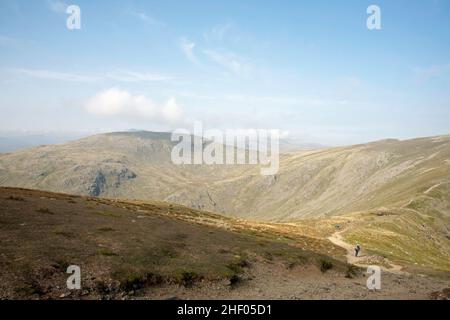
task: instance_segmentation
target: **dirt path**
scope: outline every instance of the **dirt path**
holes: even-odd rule
[[[383,271],[385,271],[397,274],[408,274],[402,270],[402,266],[394,264],[386,259],[379,256],[373,255],[368,255],[362,251],[358,257],[355,257],[354,246],[346,242],[342,236],[343,230],[336,232],[331,236],[327,239],[334,244],[343,248],[347,251],[346,256],[347,262],[354,265],[362,267],[366,267],[370,265],[376,265],[376,263],[366,263],[369,261],[376,261],[381,259],[385,261],[390,267],[388,268],[380,266]]]
[[[443,184],[442,182],[440,183],[438,183],[432,186],[425,191],[424,194],[428,194],[433,190],[436,188],[437,188]]]

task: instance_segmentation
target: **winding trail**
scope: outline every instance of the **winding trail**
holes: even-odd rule
[[[371,258],[383,258],[379,256],[373,255],[369,255],[362,253],[357,257],[355,257],[354,252],[354,246],[346,242],[341,234],[345,231],[343,230],[334,233],[329,237],[327,239],[337,246],[341,247],[347,251],[346,255],[347,263],[355,265],[361,267],[366,267],[370,265],[376,265],[376,263],[369,264],[364,262]],[[392,273],[399,274],[406,274],[408,272],[402,271],[403,267],[385,259],[390,268],[387,268],[383,266],[380,266],[382,270]]]

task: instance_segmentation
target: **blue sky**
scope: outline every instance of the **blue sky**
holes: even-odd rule
[[[0,0],[0,131],[78,131],[85,132],[123,130],[133,128],[159,131],[191,127],[193,120],[202,120],[205,128],[252,128],[279,129],[298,139],[330,145],[340,145],[389,138],[408,138],[450,133],[450,1],[441,0],[391,1],[362,0],[328,1],[113,1]],[[81,8],[81,30],[67,30],[65,8],[73,3]],[[382,30],[368,30],[366,26],[367,8],[372,3],[381,8]]]

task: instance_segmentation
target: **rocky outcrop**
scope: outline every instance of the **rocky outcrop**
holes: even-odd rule
[[[94,196],[99,196],[103,193],[110,188],[120,188],[123,183],[127,181],[131,180],[137,177],[135,173],[126,167],[115,168],[115,167],[108,166],[98,170],[94,175],[92,184],[89,186],[88,191],[89,195]]]
[[[93,183],[92,184],[89,188],[89,195],[94,196],[99,196],[102,192],[104,189],[106,184],[106,180],[105,176],[102,172],[98,172],[94,179]]]

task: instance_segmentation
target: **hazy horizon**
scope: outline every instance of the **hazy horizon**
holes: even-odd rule
[[[154,131],[142,129],[127,129],[129,130],[109,131],[92,131],[78,132],[72,131],[68,132],[60,131],[0,131],[0,153],[10,152],[43,145],[58,144],[69,142],[88,137],[93,135],[111,133],[143,132],[166,133],[170,133],[170,131]],[[294,151],[297,149],[308,149],[329,148],[354,145],[352,144],[342,144],[326,145],[318,142],[305,140],[300,137],[290,136],[281,139],[282,146],[282,151]],[[359,143],[353,143],[355,144],[368,143],[391,139],[398,140],[407,140],[430,137],[432,136],[418,136],[416,137],[410,137],[406,139],[400,139],[393,137],[387,137],[375,140],[364,141]],[[441,135],[443,136],[450,135],[449,133]],[[287,149],[283,150],[283,146]]]

